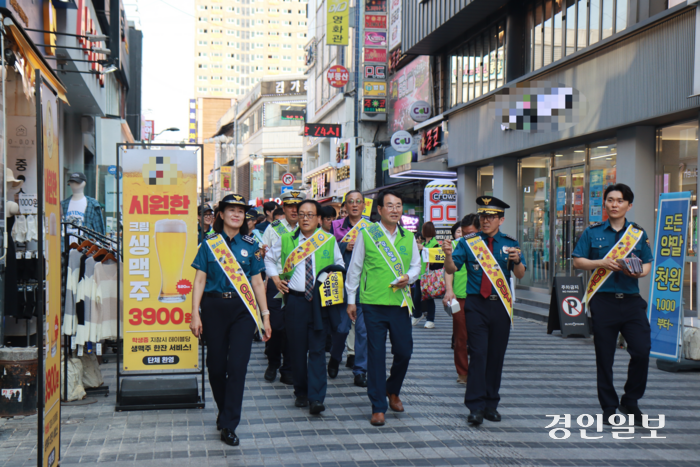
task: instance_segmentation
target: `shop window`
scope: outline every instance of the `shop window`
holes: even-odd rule
[[[579,164],[583,165],[585,162],[586,154],[585,147],[581,146],[582,147],[567,148],[555,151],[554,155],[553,166],[556,167],[564,167]]]
[[[477,189],[479,196],[493,196],[493,166],[486,166],[478,169],[477,174]]]
[[[524,286],[544,288],[548,288],[550,283],[549,261],[550,257],[550,194],[549,177],[550,155],[546,154],[525,158],[520,161],[520,197],[518,209],[520,215],[518,219],[518,239],[522,253],[528,265],[525,276],[517,283]]]
[[[596,143],[589,145],[589,194],[588,198],[589,210],[589,215],[588,219],[589,223],[600,222],[606,221],[608,217],[604,207],[603,193],[607,187],[616,183],[616,144],[615,140],[609,140]]]

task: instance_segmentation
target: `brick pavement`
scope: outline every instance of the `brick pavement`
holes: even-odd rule
[[[450,346],[451,321],[439,307],[435,329],[414,328],[414,353],[402,394],[406,413],[387,413],[387,426],[376,428],[369,425],[370,407],[365,391],[352,385],[352,373],[342,365],[338,378],[329,382],[326,410],[321,416],[310,416],[307,409],[294,408],[292,389],[278,382],[269,385],[262,377],[266,365],[262,344],[255,344],[249,370],[242,423],[238,430],[241,447],[228,447],[221,442],[215,427],[216,410],[207,384],[207,407],[203,410],[114,412],[114,393],[88,406],[63,408],[62,445],[62,466],[94,464],[109,466],[259,465],[312,466],[512,465],[625,466],[697,466],[700,455],[700,373],[673,374],[659,371],[652,360],[647,393],[640,407],[652,414],[663,412],[667,417],[666,427],[659,434],[667,439],[640,439],[650,432],[638,428],[633,440],[613,440],[610,427],[604,427],[601,440],[582,440],[574,425],[569,439],[556,441],[548,437],[549,414],[593,414],[599,411],[596,394],[593,342],[545,335],[545,325],[517,318],[506,357],[500,408],[504,421],[473,428],[466,424],[467,409],[463,406],[464,386],[457,384]],[[0,466],[36,465],[36,416],[0,422]],[[628,356],[625,351],[618,351],[616,366],[616,385],[621,394]],[[115,387],[115,363],[103,364],[106,384]]]

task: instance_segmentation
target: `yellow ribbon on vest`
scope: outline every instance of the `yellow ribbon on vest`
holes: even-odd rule
[[[513,311],[512,294],[507,280],[499,264],[485,243],[480,235],[475,235],[471,237],[465,237],[465,241],[496,290],[509,316],[512,324],[513,320]]]
[[[611,260],[623,259],[629,255],[643,235],[643,231],[630,224],[621,238],[606,255],[603,259],[613,259]],[[583,302],[587,303],[602,286],[608,278],[612,275],[613,271],[603,268],[599,268],[594,271],[589,280]]]
[[[348,243],[355,242],[359,233],[361,229],[370,225],[370,224],[365,218],[361,218],[355,226],[345,235],[341,241],[341,243]]]
[[[282,274],[286,274],[294,270],[295,267],[318,250],[323,245],[333,237],[332,234],[330,234],[321,229],[317,229],[315,233],[297,246],[286,259],[282,273]]]
[[[335,305],[343,303],[344,297],[343,287],[344,285],[343,276],[341,272],[329,272],[323,283],[321,288],[320,286],[321,304],[323,307]]]
[[[223,237],[219,234],[210,238],[206,238],[206,242],[220,267],[233,286],[254,319],[259,330],[262,336],[264,333],[262,323],[257,311],[257,306],[253,292],[253,289],[247,277]]]
[[[445,255],[442,248],[437,248],[424,248],[422,252],[423,262],[428,263],[445,263]]]

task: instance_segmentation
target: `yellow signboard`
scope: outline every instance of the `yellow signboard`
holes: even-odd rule
[[[345,0],[328,0],[327,5],[327,20],[326,45],[340,45],[347,46],[349,39],[349,1]]]
[[[369,198],[364,198],[365,203],[365,207],[363,211],[362,216],[369,218],[371,214],[372,210],[373,203],[373,199]]]
[[[365,81],[363,85],[364,89],[364,96],[368,97],[377,96],[386,96],[386,82]]]
[[[196,152],[183,150],[167,150],[125,149],[121,155],[123,174],[124,236],[123,240],[124,272],[122,276],[124,348],[124,371],[198,369],[198,340],[190,332],[192,289],[195,272],[190,266],[197,252],[197,176],[198,156]]]
[[[232,191],[232,182],[231,184],[232,179],[231,175],[232,171],[232,166],[221,166],[220,169],[220,186],[222,191]]]
[[[61,255],[60,226],[61,212],[60,208],[59,173],[58,109],[57,98],[47,86],[42,84],[41,89],[42,114],[41,116],[42,128],[44,179],[44,231],[45,285],[44,351],[44,367],[43,465],[49,467],[58,465],[60,448],[60,431],[61,417],[60,413],[61,345],[60,341],[61,319]]]

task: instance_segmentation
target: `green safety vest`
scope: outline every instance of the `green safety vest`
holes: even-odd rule
[[[330,233],[331,239],[324,243],[319,249],[314,252],[315,266],[315,276],[318,276],[320,271],[329,266],[335,264],[334,251],[334,247],[337,239]],[[281,262],[283,268],[286,260],[293,250],[299,246],[299,240],[300,230],[295,230],[294,232],[288,233],[281,236],[282,247],[281,254],[282,261]],[[284,277],[280,276],[281,280],[289,280],[293,274],[293,270]],[[301,264],[297,266],[303,266],[303,262]]]
[[[453,291],[457,299],[465,299],[467,296],[467,279],[468,275],[467,270],[467,263],[465,262],[461,269],[454,273],[453,278]],[[458,240],[452,241],[453,249],[457,248]]]
[[[403,302],[403,294],[399,292],[393,292],[389,285],[396,277],[376,247],[371,237],[365,229],[361,229],[365,246],[365,255],[361,277],[360,290],[360,303],[372,305],[401,306]],[[413,250],[413,234],[397,225],[398,232],[394,242],[394,246],[402,262],[404,274],[407,274],[411,263]]]

